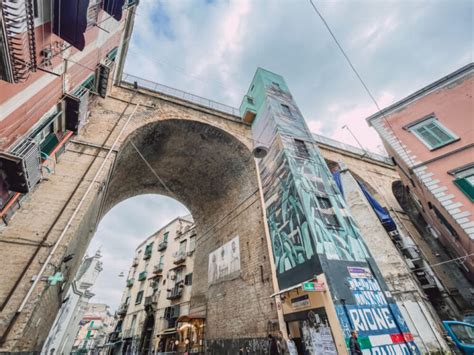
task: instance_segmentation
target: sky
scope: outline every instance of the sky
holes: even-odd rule
[[[125,69],[127,73],[179,89],[235,107],[239,106],[257,67],[263,67],[283,76],[312,131],[357,146],[349,131],[341,128],[346,124],[366,149],[376,152],[383,152],[380,140],[374,130],[365,124],[365,118],[375,112],[376,108],[350,68],[308,0],[240,0],[236,1],[198,0],[140,0]],[[473,2],[469,0],[404,0],[400,1],[360,0],[313,0],[381,107],[388,106],[430,83],[471,62],[473,55]],[[136,245],[173,218],[187,213],[185,207],[168,198],[148,195],[126,200],[111,210],[103,219],[91,244],[91,251],[102,245],[104,269],[94,289],[97,296],[92,300],[108,302],[114,309],[118,304],[126,280],[116,275],[129,269]]]

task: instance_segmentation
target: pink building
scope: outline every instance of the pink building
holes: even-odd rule
[[[105,97],[113,77],[117,79],[122,70],[133,23],[136,0],[5,0],[0,3],[0,217],[6,224],[22,197],[27,193],[45,176],[44,172],[52,170],[46,165],[53,164],[63,150],[66,142],[78,131],[88,118],[88,104],[98,96]]]
[[[448,287],[448,291],[458,296],[460,311],[466,311],[473,308],[474,286],[474,155],[474,63],[471,63],[412,94],[398,102],[367,118],[369,125],[373,126],[382,138],[387,151],[397,166],[403,185],[404,193],[412,199],[420,216],[426,221],[427,237],[427,244],[437,251],[433,254],[438,258],[431,260],[431,264],[437,264],[449,261],[434,268],[435,272],[452,272],[455,287]]]

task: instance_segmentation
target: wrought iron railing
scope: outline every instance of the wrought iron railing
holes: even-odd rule
[[[130,84],[137,82],[138,86],[162,94],[180,99],[221,112],[235,116],[240,119],[239,109],[235,108],[231,106],[198,96],[184,91],[161,84],[126,73],[123,73],[122,82]]]
[[[0,13],[1,19],[0,23],[1,29],[1,36],[0,43],[3,47],[5,57],[3,62],[7,68],[3,68],[2,79],[13,83],[22,82],[28,78],[31,71],[35,71],[37,66],[36,61],[36,49],[34,27],[33,0],[0,0]]]

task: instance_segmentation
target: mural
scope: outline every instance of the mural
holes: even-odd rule
[[[295,283],[294,275],[298,275],[298,280],[308,279],[321,272],[320,255],[330,260],[363,261],[369,256],[360,238],[360,233],[345,207],[344,201],[299,111],[293,102],[290,94],[269,88],[265,104],[252,128],[255,139],[269,147],[268,155],[259,162],[266,206],[268,223],[271,237],[280,288],[288,287]],[[281,109],[282,105],[288,107],[290,111]]]
[[[412,354],[419,353],[404,320],[363,241],[361,234],[347,208],[344,200],[303,118],[290,93],[279,88],[287,86],[280,77],[263,70],[256,74],[256,86],[265,83],[265,95],[256,92],[255,97],[264,97],[252,126],[252,132],[256,145],[268,147],[268,154],[258,162],[261,176],[267,219],[275,262],[279,288],[284,289],[324,273],[337,313],[338,318],[346,338],[350,336],[350,329],[358,329],[364,342],[365,353],[377,354],[382,353]],[[313,347],[311,329],[307,328],[306,344]]]
[[[234,276],[240,272],[240,251],[239,236],[235,236],[232,240],[228,242],[209,254],[208,279],[209,284],[215,283],[218,280]]]

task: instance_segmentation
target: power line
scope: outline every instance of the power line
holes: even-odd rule
[[[450,263],[459,260],[466,259],[472,256],[474,256],[474,253],[471,253],[471,254],[447,260],[447,261],[440,262],[435,264],[428,265],[428,266],[415,269],[411,270],[414,271],[415,271],[432,268],[434,267],[448,263]]]
[[[317,8],[313,1],[314,0],[308,0],[330,34],[337,46],[349,65],[351,69],[354,73],[375,105],[377,109],[379,114],[381,114],[383,118],[392,131],[395,137],[398,141],[401,147],[404,151],[408,159],[414,164],[414,162],[411,157],[406,150],[399,138],[395,135],[395,131],[388,120],[386,116],[381,109],[377,101],[365,82],[355,67],[338,40],[327,22],[320,11]]]

